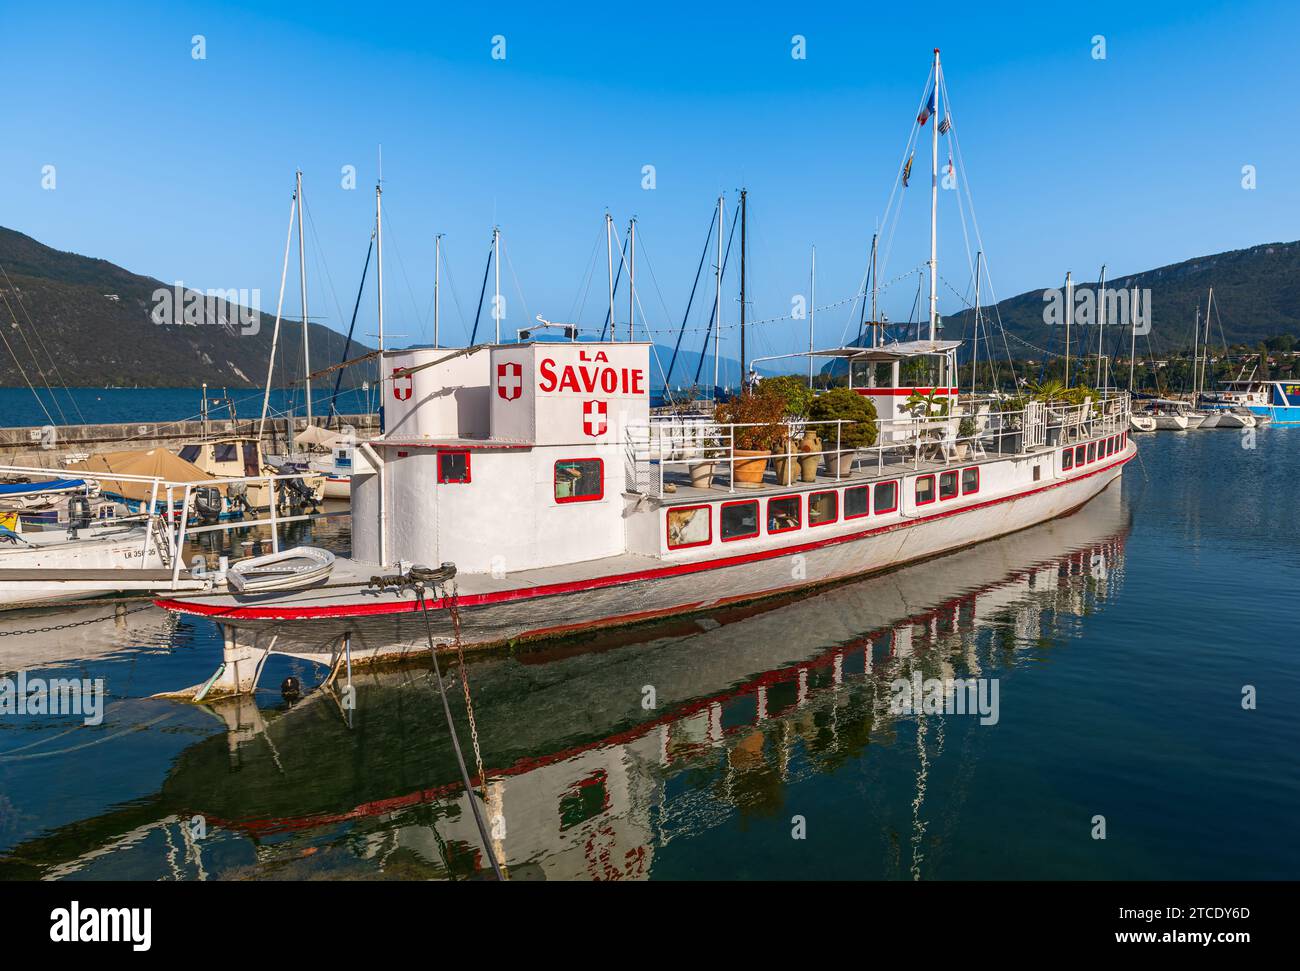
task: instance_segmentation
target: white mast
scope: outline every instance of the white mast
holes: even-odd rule
[[[270,355],[268,362],[268,372],[261,417],[258,429],[258,440],[262,438],[269,405],[269,398],[273,376],[273,370],[278,341],[284,296],[287,278],[287,269],[298,197],[295,191],[291,204],[282,269],[282,274]]]
[[[982,250],[977,252],[975,291],[974,322],[974,335],[972,359],[972,371],[971,394],[973,398],[975,391],[978,351],[980,312],[980,282],[982,263]]]
[[[434,293],[434,348],[440,347],[439,312],[440,256],[440,244],[444,234],[435,234],[435,270]]]
[[[382,181],[376,183],[376,230],[377,252],[377,288],[378,310],[378,350],[380,354],[379,380],[382,393],[382,383],[384,379],[382,368],[382,356],[384,349],[384,325],[383,280],[382,232]]]
[[[1134,382],[1135,354],[1136,322],[1136,302],[1137,290],[1134,286],[1131,291],[1130,306],[1131,341],[1130,354],[1130,370],[1129,393],[1132,394]]]
[[[1213,293],[1213,289],[1211,285],[1208,292],[1207,301],[1205,332],[1203,344],[1203,362],[1201,368],[1200,393],[1204,393],[1206,373],[1208,368],[1208,349],[1211,329],[1210,316]]]
[[[300,265],[300,290],[302,313],[305,397],[307,426],[312,425],[312,396],[310,376],[309,343],[308,333],[309,323],[307,292],[305,273],[305,253],[303,233],[302,173],[299,169],[296,173],[296,195],[298,202],[297,213]],[[290,427],[289,434],[292,441],[292,431]]]
[[[721,294],[723,253],[722,244],[723,226],[724,218],[723,214],[724,196],[720,195],[718,201],[718,229],[716,273],[716,292],[714,334],[714,395],[715,399],[719,385],[720,369],[720,339],[722,296]]]
[[[612,263],[612,218],[607,210],[605,217],[607,236],[608,293],[609,305],[609,329],[612,336],[615,325],[614,306],[614,273]]]
[[[634,216],[630,221],[629,232],[629,341],[634,340],[635,298],[635,226],[636,220]]]
[[[932,130],[932,182],[930,256],[929,264],[930,278],[930,320],[929,337],[931,341],[936,340],[937,322],[937,223],[938,151],[940,106],[939,102],[940,70],[939,48],[934,48],[933,72],[934,78],[933,98],[935,106]]]
[[[1065,324],[1066,328],[1065,337],[1064,382],[1067,389],[1070,385],[1070,373],[1069,369],[1070,359],[1070,326],[1074,312],[1072,274],[1067,270],[1065,285]]]
[[[1194,327],[1194,346],[1192,391],[1195,393],[1196,389],[1200,355],[1199,350],[1200,316],[1199,299],[1196,310],[1196,317]]]
[[[495,321],[495,342],[500,345],[501,301],[500,297],[499,246],[500,233],[499,228],[494,226],[493,236],[495,283],[493,313]]]
[[[814,348],[815,318],[816,298],[815,294],[816,282],[816,255],[815,244],[811,250],[811,296],[808,316],[809,320],[809,337],[808,384],[810,391],[813,387],[814,375],[814,363],[812,355]]]
[[[1098,329],[1099,333],[1097,359],[1097,381],[1096,388],[1100,391],[1103,387],[1103,377],[1102,373],[1103,359],[1103,340],[1105,321],[1105,273],[1106,267],[1103,263],[1100,273],[1098,293]]]

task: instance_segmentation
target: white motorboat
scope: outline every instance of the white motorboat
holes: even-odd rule
[[[328,578],[333,568],[335,557],[332,552],[312,547],[298,547],[236,562],[227,570],[226,579],[228,586],[237,593],[246,595],[263,592],[305,589],[323,582]]]
[[[1157,428],[1156,419],[1152,416],[1135,413],[1130,414],[1130,426],[1133,431],[1142,432],[1154,432]]]

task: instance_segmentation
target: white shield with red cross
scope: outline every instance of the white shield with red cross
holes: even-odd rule
[[[592,400],[583,403],[583,419],[584,431],[588,436],[597,437],[604,434],[608,429],[607,410],[607,402]]]
[[[393,368],[393,394],[395,399],[399,401],[405,401],[411,399],[413,392],[413,376],[408,373],[399,377],[398,372],[404,368]]]
[[[512,401],[521,397],[523,384],[522,373],[522,364],[515,362],[497,364],[497,395],[507,401]]]

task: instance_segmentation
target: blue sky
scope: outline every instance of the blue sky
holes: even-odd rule
[[[935,45],[942,49],[952,109],[997,297],[1058,282],[1068,268],[1087,280],[1106,262],[1109,277],[1208,253],[1299,236],[1293,40],[1300,18],[1293,4],[1103,4],[1071,9],[982,5],[896,5],[838,13],[796,4],[603,4],[572,13],[499,3],[468,9],[392,4],[133,4],[129,12],[73,2],[53,13],[30,5],[5,12],[0,75],[8,98],[0,147],[0,222],[54,246],[108,259],[135,271],[200,287],[261,287],[263,308],[274,310],[294,168],[305,171],[312,317],[345,329],[371,228],[378,145],[384,145],[386,326],[409,341],[429,339],[434,232],[444,232],[452,281],[466,315],[472,316],[494,221],[502,227],[508,258],[502,273],[509,333],[536,314],[598,326],[606,304],[602,213],[638,218],[638,291],[656,338],[671,341],[679,324],[716,195],[749,188],[751,319],[789,314],[792,294],[808,292],[809,247],[818,247],[817,303],[832,304],[854,293],[898,168]],[[915,270],[928,256],[928,153],[919,153],[881,282]],[[954,193],[941,193],[941,310],[955,311],[970,279]],[[807,322],[782,321],[755,327],[750,353],[777,353],[807,345]],[[893,318],[907,317],[917,290],[914,277],[889,287],[883,303]],[[837,343],[849,318],[846,306],[818,315],[818,344]],[[466,339],[449,284],[443,298],[444,340]],[[359,331],[375,332],[373,289],[365,297]],[[357,189],[340,188],[342,165],[357,166]],[[41,167],[56,165],[57,189],[41,189]],[[724,303],[727,319],[737,316],[734,273]],[[1256,165],[1258,189],[1240,187],[1245,164]],[[807,59],[791,58],[792,35],[806,37]],[[206,60],[191,58],[192,35],[205,35]],[[641,189],[644,164],[655,165],[656,189]],[[490,57],[496,34],[506,37],[506,60]],[[1106,60],[1092,58],[1095,34],[1106,37]],[[685,344],[704,340],[698,311]]]

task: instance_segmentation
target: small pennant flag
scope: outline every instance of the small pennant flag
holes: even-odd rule
[[[926,124],[929,118],[935,111],[935,89],[932,88],[926,103],[917,118],[918,123],[922,126]]]
[[[951,126],[950,116],[945,115],[944,119],[939,123],[938,130],[939,134],[945,134],[950,130]]]
[[[902,178],[902,182],[904,189],[908,186],[914,155],[909,157],[903,169]]]

